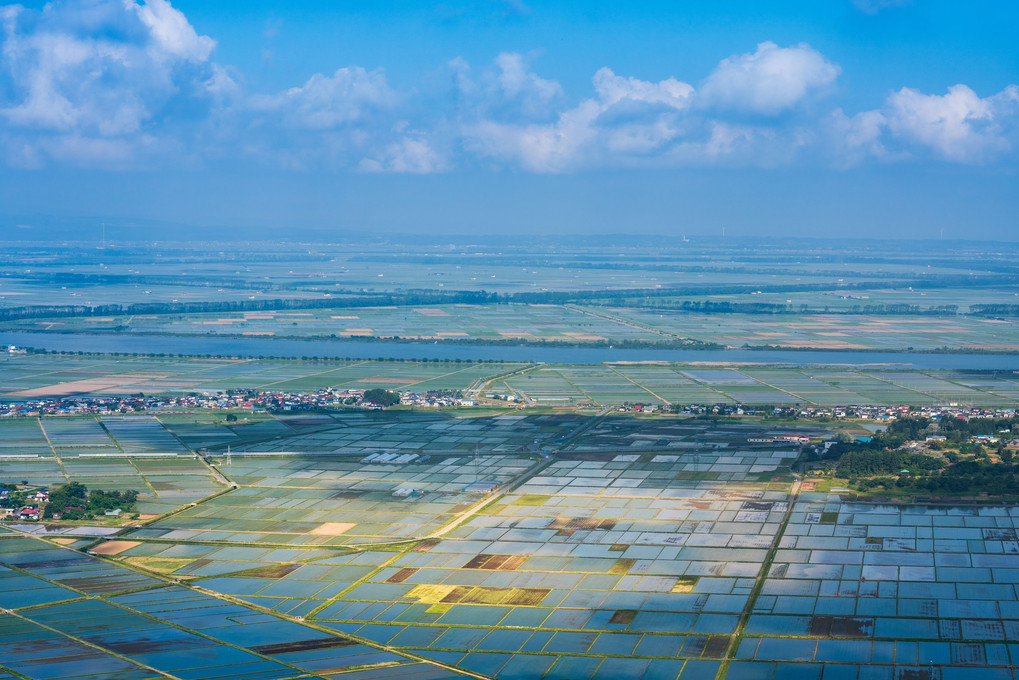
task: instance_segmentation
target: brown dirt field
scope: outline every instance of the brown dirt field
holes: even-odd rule
[[[398,571],[392,576],[387,579],[385,583],[395,583],[397,584],[402,583],[412,576],[417,573],[418,569],[414,568],[403,568]]]
[[[506,588],[488,587],[456,586],[452,592],[442,599],[442,603],[449,604],[459,603],[468,604],[504,604],[522,606],[533,606],[539,604],[549,593],[550,589],[530,588]]]
[[[252,578],[265,578],[269,579],[282,578],[290,574],[299,569],[301,565],[297,564],[278,564],[264,566],[238,572],[237,576]]]
[[[441,542],[437,539],[427,539],[417,546],[413,548],[411,552],[428,552],[433,548]]]
[[[501,571],[515,571],[525,562],[528,556],[524,555],[479,554],[466,563],[462,568],[468,569],[496,570]]]
[[[353,523],[332,522],[328,522],[322,524],[309,532],[311,535],[328,536],[339,536],[357,525]]]
[[[60,396],[104,390],[132,384],[139,381],[136,376],[116,375],[106,376],[106,377],[64,382],[10,393],[10,396],[25,397],[37,397]]]
[[[91,549],[91,552],[101,555],[117,555],[141,544],[140,542],[132,541],[112,540],[114,541],[107,541]]]

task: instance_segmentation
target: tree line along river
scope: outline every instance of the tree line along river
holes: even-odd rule
[[[164,336],[135,336],[91,334],[58,334],[15,332],[0,332],[0,344],[64,352],[166,354],[296,358],[309,357],[371,359],[444,360],[531,362],[566,364],[594,364],[625,361],[703,362],[854,366],[885,364],[920,369],[993,370],[1019,370],[1019,354],[989,354],[784,350],[724,350],[628,349],[605,347],[572,347],[426,343],[311,340],[261,338],[223,338]]]

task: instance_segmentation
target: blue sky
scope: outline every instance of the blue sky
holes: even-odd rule
[[[1016,240],[1019,202],[1019,53],[1014,36],[1019,10],[1014,3],[859,0],[796,2],[428,2],[235,2],[84,0],[0,6],[0,227],[31,238],[52,221],[121,224],[188,224],[225,235],[347,231],[579,233],[716,233],[724,223],[728,234],[935,237],[939,235]]]

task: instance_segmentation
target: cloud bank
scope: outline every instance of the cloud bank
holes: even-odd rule
[[[976,164],[1015,160],[1019,132],[1019,87],[1013,84],[983,98],[966,84],[955,84],[944,92],[924,93],[907,85],[888,93],[881,107],[848,113],[834,104],[842,68],[806,43],[784,46],[766,40],[747,52],[723,58],[712,71],[688,82],[675,76],[654,82],[604,66],[593,73],[588,93],[568,93],[558,81],[537,72],[537,54],[498,53],[490,64],[472,65],[460,58],[441,66],[444,86],[424,84],[403,92],[389,85],[384,70],[347,65],[277,92],[249,92],[236,68],[215,61],[216,40],[198,33],[183,14],[166,0],[81,0],[54,2],[35,12],[16,5],[0,7],[0,161],[14,168],[41,168],[66,165],[105,168],[173,167],[222,161],[249,161],[284,168],[368,172],[433,173],[462,168],[516,169],[539,173],[565,173],[597,168],[650,168],[720,165],[767,167],[804,163],[837,167],[916,160]],[[873,12],[891,3],[870,1],[860,8]]]

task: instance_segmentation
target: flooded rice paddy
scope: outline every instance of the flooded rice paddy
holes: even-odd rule
[[[182,452],[168,459],[135,454],[104,462],[65,455],[75,446],[107,446],[89,420],[43,422],[55,438],[47,458],[0,462],[0,481],[18,480],[38,465],[37,478],[80,478],[130,488],[149,482],[142,500],[174,509],[130,526],[7,524],[0,535],[0,674],[33,678],[455,678],[465,673],[492,678],[663,679],[877,678],[890,680],[1011,678],[1019,657],[1019,509],[1002,505],[940,506],[858,502],[796,479],[787,471],[799,452],[790,444],[750,442],[776,430],[763,425],[680,420],[520,416],[469,419],[368,417],[285,421],[250,432],[240,426],[127,419],[109,430],[116,443],[173,440]],[[371,449],[419,453],[403,465],[361,462]],[[176,479],[178,496],[158,490],[165,479]],[[494,494],[477,492],[479,481],[501,485]],[[233,434],[229,458],[223,432]],[[35,442],[24,428],[18,441]],[[801,431],[823,435],[822,425]]]

